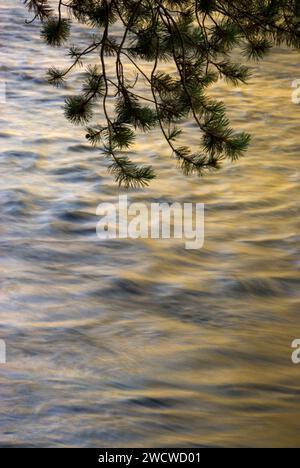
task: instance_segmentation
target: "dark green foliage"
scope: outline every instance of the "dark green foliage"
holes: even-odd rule
[[[102,74],[99,70],[97,66],[89,66],[85,74],[85,78],[82,89],[85,97],[88,98],[92,98],[103,97],[105,92],[105,84],[104,79]]]
[[[119,183],[129,187],[144,186],[155,177],[151,167],[136,165],[125,153],[135,141],[136,132],[144,132],[159,127],[179,165],[185,174],[201,174],[206,171],[218,169],[224,159],[235,160],[244,155],[250,141],[248,133],[235,133],[227,119],[224,104],[208,97],[209,87],[221,78],[234,86],[246,83],[250,76],[248,68],[241,61],[261,60],[275,44],[300,49],[300,0],[81,0],[57,1],[57,12],[53,10],[47,0],[23,0],[27,7],[42,23],[42,36],[50,46],[60,46],[68,40],[70,33],[71,18],[93,28],[93,39],[84,50],[72,45],[68,53],[73,63],[65,70],[60,70],[53,66],[48,72],[48,81],[56,86],[63,86],[70,72],[77,66],[83,66],[85,59],[92,54],[98,61],[99,67],[88,66],[82,76],[82,85],[76,96],[68,97],[65,104],[65,115],[72,123],[85,125],[100,114],[101,124],[88,124],[86,138],[95,146],[101,146],[111,161],[110,171]],[[186,119],[193,119],[199,149],[194,151],[184,144],[184,135],[179,125]],[[131,63],[136,77],[126,76],[124,62]],[[145,72],[143,61],[154,64],[151,72]],[[232,61],[232,53],[241,58]],[[120,36],[120,24],[123,28]]]
[[[155,174],[150,166],[139,166],[130,161],[128,157],[124,156],[118,156],[109,168],[110,173],[112,173],[115,177],[116,181],[119,185],[123,185],[127,188],[131,187],[134,188],[141,186],[146,186],[149,182],[155,178]],[[110,153],[108,150],[108,154]]]
[[[125,124],[117,124],[117,123],[112,126],[112,134],[111,138],[113,146],[114,146],[121,149],[129,148],[133,143],[135,139],[135,132],[128,126],[123,125]]]
[[[30,12],[33,12],[35,16],[33,19],[38,18],[42,21],[50,17],[53,11],[49,4],[48,0],[24,0],[24,3]]]
[[[62,86],[65,82],[64,73],[64,71],[60,70],[59,69],[55,67],[52,67],[48,70],[47,75],[48,82],[57,87],[58,87]]]
[[[245,56],[249,59],[255,60],[259,60],[263,58],[268,51],[272,48],[272,43],[267,38],[263,37],[256,37],[258,38],[253,38],[251,41],[246,44],[244,48],[244,52]]]
[[[87,100],[81,96],[71,96],[66,99],[65,104],[65,117],[75,124],[86,124],[92,118],[93,114],[93,109],[92,102]]]
[[[117,101],[115,111],[116,109],[116,122],[123,124],[131,124],[135,128],[139,128],[144,131],[150,130],[157,122],[156,112],[148,106],[143,106],[139,103],[137,98],[129,93],[124,89]]]
[[[57,47],[61,46],[65,42],[66,42],[69,36],[70,32],[70,24],[69,20],[60,18],[56,18],[50,17],[43,25],[41,33],[42,36],[48,45],[53,46],[57,46]]]

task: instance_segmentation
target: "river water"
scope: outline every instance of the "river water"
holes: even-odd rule
[[[65,121],[62,110],[63,98],[78,84],[76,75],[66,89],[56,90],[43,81],[47,67],[69,62],[64,54],[42,45],[38,25],[25,26],[26,11],[19,0],[2,0],[0,8],[1,37],[0,52],[1,90],[6,86],[6,98],[1,94],[0,135],[0,337],[7,345],[7,363],[0,366],[0,442],[2,446],[50,447],[269,446],[300,446],[300,366],[291,363],[291,341],[300,337],[300,259],[299,255],[300,141],[300,107],[291,102],[292,82],[300,77],[300,56],[291,51],[275,50],[263,64],[251,65],[253,77],[249,85],[234,90],[221,83],[214,90],[214,95],[224,99],[235,128],[253,133],[252,145],[245,158],[203,178],[186,178],[177,169],[159,133],[155,131],[138,139],[135,158],[152,163],[159,175],[149,188],[127,193],[130,201],[205,202],[205,244],[202,250],[185,250],[183,241],[135,240],[99,241],[95,235],[97,205],[104,201],[115,202],[120,192],[107,172],[102,154],[86,145],[83,132]],[[89,31],[75,26],[73,40],[78,45],[88,44]]]

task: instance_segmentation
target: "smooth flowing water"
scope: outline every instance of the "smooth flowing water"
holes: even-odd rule
[[[0,155],[0,336],[7,344],[7,363],[0,366],[0,440],[2,446],[136,447],[181,446],[300,446],[300,367],[291,363],[291,341],[300,337],[299,220],[300,174],[300,107],[291,102],[292,81],[300,77],[300,54],[276,49],[263,64],[253,66],[253,78],[249,86],[233,89],[220,82],[213,94],[224,99],[235,127],[253,133],[252,146],[245,158],[236,164],[226,164],[220,172],[201,178],[185,178],[177,168],[157,131],[138,139],[136,158],[151,162],[160,176],[149,189],[128,193],[130,201],[200,202],[206,205],[205,244],[202,250],[185,250],[183,241],[135,240],[114,240],[102,242],[96,238],[96,206],[103,201],[115,202],[120,192],[106,170],[107,163],[99,150],[92,150],[86,143],[83,132],[65,121],[62,110],[63,98],[79,84],[76,75],[67,89],[56,90],[44,82],[47,67],[69,62],[63,54],[41,44],[38,25],[25,26],[26,11],[19,0],[2,0],[0,8],[1,37],[0,52],[1,90],[6,85],[6,100],[1,96],[0,133],[1,150]],[[88,44],[89,31],[75,26],[72,40],[79,45]]]

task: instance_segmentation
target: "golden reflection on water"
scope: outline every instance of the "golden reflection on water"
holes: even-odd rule
[[[220,172],[201,179],[184,177],[178,170],[158,132],[139,137],[134,158],[152,162],[159,175],[147,190],[129,193],[132,201],[189,201],[206,203],[205,247],[198,251],[186,251],[182,242],[149,240],[100,243],[95,236],[95,209],[101,201],[116,201],[118,192],[106,170],[99,152],[89,150],[80,131],[64,121],[61,108],[65,91],[49,88],[42,80],[46,67],[66,60],[41,44],[37,28],[24,26],[24,13],[19,3],[5,1],[0,10],[4,48],[1,57],[1,71],[7,73],[7,104],[0,114],[1,134],[0,306],[1,334],[8,344],[8,364],[0,369],[1,445],[75,446],[300,446],[299,397],[300,367],[291,363],[291,341],[300,337],[299,314],[299,147],[300,107],[291,102],[292,80],[299,78],[299,54],[276,49],[263,64],[253,66],[253,78],[249,86],[232,89],[220,82],[212,93],[225,101],[235,128],[252,132],[253,142],[247,156],[237,164],[227,164]],[[86,44],[86,33],[77,28],[75,33],[79,43]],[[188,138],[196,144],[198,136],[186,123]],[[78,84],[75,76],[70,91]],[[20,47],[21,37],[29,39]]]

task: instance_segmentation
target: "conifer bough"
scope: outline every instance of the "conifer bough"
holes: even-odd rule
[[[100,146],[111,160],[109,169],[119,184],[127,187],[147,185],[155,176],[152,166],[138,165],[128,158],[128,150],[135,140],[136,131],[148,131],[157,126],[185,174],[196,173],[200,175],[207,170],[219,168],[223,159],[235,160],[243,155],[249,145],[250,137],[247,133],[234,133],[226,116],[224,104],[210,98],[207,93],[208,87],[222,78],[234,85],[247,82],[249,75],[249,68],[231,59],[234,48],[243,54],[245,61],[250,59],[259,60],[274,46],[286,46],[296,49],[300,49],[300,0],[79,0],[23,0],[33,17],[28,23],[37,20],[41,21],[41,35],[48,45],[55,47],[64,46],[69,39],[73,20],[88,25],[95,33],[92,41],[85,48],[71,47],[69,53],[71,60],[70,66],[64,70],[53,67],[48,70],[48,81],[56,86],[62,86],[76,66],[85,68],[82,88],[78,94],[67,98],[65,104],[65,115],[72,123],[87,126],[87,138],[93,145]],[[193,119],[198,145],[196,151],[178,142],[183,140],[181,124],[185,119]],[[124,68],[124,62],[131,64],[136,73],[135,79],[129,79]],[[94,122],[95,111],[99,111],[100,105],[105,123],[100,125]],[[151,64],[151,73],[146,73],[142,63],[146,61]],[[114,63],[115,73],[108,73],[108,65]],[[122,36],[118,32],[114,22],[122,25]],[[89,65],[89,58],[94,64],[96,55],[99,65]],[[145,92],[136,91],[142,82]],[[107,100],[114,102],[113,111]]]

